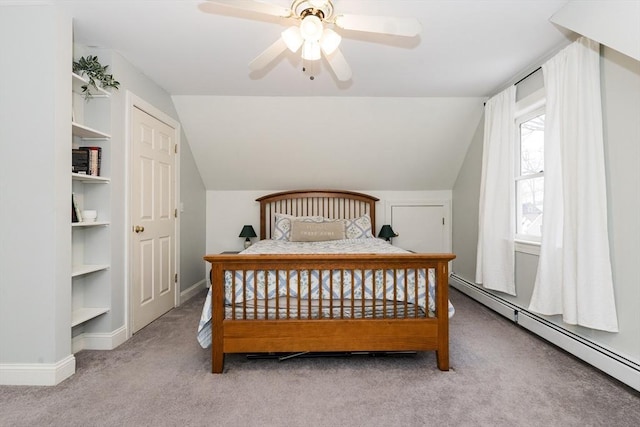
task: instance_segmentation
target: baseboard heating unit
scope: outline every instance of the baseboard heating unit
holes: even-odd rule
[[[568,330],[498,296],[452,273],[449,281],[449,285],[542,338],[633,388],[640,391],[640,364],[633,361],[573,332]]]

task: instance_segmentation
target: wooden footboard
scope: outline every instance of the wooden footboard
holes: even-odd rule
[[[452,254],[407,254],[291,255],[240,255],[230,254],[208,255],[203,258],[212,265],[212,373],[222,373],[225,353],[268,352],[403,351],[436,350],[438,369],[449,370],[448,301],[448,262],[456,257]],[[310,294],[303,297],[301,292],[286,285],[286,295],[271,295],[266,291],[243,299],[244,288],[257,286],[255,271],[288,277],[297,274],[318,275],[329,274],[327,289],[317,289],[313,299]],[[419,310],[406,300],[415,295],[414,301],[418,301],[418,290],[409,288],[408,281],[392,283],[397,276],[407,277],[411,274],[426,274],[431,268],[435,275],[435,311]],[[358,270],[365,277],[365,272],[382,272],[382,285],[386,298],[369,297],[333,287],[345,286],[342,277]],[[235,288],[229,291],[232,301],[225,305],[225,272],[230,272],[235,279]],[[392,287],[408,298],[388,298],[387,286]],[[428,291],[423,306],[428,307]],[[372,295],[380,293],[373,289]]]

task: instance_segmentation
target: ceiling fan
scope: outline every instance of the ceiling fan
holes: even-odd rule
[[[214,4],[300,21],[283,31],[281,37],[264,51],[249,64],[250,71],[261,70],[287,49],[295,53],[301,50],[301,56],[304,61],[318,61],[324,55],[331,69],[339,81],[349,81],[353,72],[339,48],[342,37],[331,27],[348,30],[408,37],[415,37],[421,32],[421,24],[416,18],[409,18],[346,14],[335,14],[333,0],[293,0],[289,8],[257,0],[210,0],[200,8],[205,12],[216,13],[216,9],[209,6]]]

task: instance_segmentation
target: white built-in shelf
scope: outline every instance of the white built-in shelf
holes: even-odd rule
[[[88,84],[87,80],[81,76],[72,72],[73,92],[80,94],[84,96],[85,94],[82,89],[82,86]],[[99,88],[94,88],[93,86],[89,86],[89,91],[92,97],[109,97],[110,93],[102,88],[98,87]]]
[[[98,264],[86,264],[82,265],[72,265],[72,277],[77,277],[88,274],[108,269],[110,265]]]
[[[85,227],[104,226],[109,225],[109,221],[95,221],[93,222],[72,222],[72,227]]]
[[[72,173],[72,179],[77,181],[81,181],[85,183],[108,183],[111,179],[106,177],[100,176],[96,176],[88,175],[84,174]]]
[[[74,327],[88,321],[92,319],[108,312],[110,308],[101,307],[97,308],[81,308],[72,312],[72,319],[71,326]]]
[[[79,327],[78,334],[74,334],[73,352],[86,348],[93,348],[95,344],[88,343],[81,338],[85,334],[92,334],[99,325],[88,323],[110,311],[111,303],[108,295],[112,286],[111,267],[111,258],[109,250],[111,233],[109,191],[109,186],[92,184],[110,184],[110,177],[89,175],[71,172],[72,195],[82,202],[96,203],[102,216],[100,221],[90,222],[70,222],[72,231],[71,248],[71,295],[72,299],[71,328]],[[101,146],[105,159],[109,159],[111,153],[109,129],[110,105],[110,94],[107,90],[88,86],[89,96],[81,90],[83,85],[88,85],[87,79],[72,72],[72,91],[71,102],[72,112],[71,121],[72,137],[69,143],[69,148],[77,148],[84,145],[92,145]],[[109,161],[103,172],[109,176]],[[84,98],[92,98],[90,107]],[[104,131],[85,125],[96,126]]]
[[[86,140],[107,140],[111,138],[110,135],[98,130],[89,127],[76,122],[72,122],[72,134]]]

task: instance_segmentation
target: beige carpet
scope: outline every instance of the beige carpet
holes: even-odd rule
[[[280,362],[276,360],[250,360],[242,355],[227,356],[223,375],[210,375],[210,353],[197,345],[195,335],[204,294],[197,297],[148,326],[123,345],[113,351],[83,351],[77,354],[77,374],[55,387],[0,386],[0,426],[396,426],[640,426],[640,394],[543,341],[452,289],[450,298],[458,311],[451,321],[451,372],[441,372],[436,368],[435,357],[431,352],[408,356],[381,357],[363,356],[321,358],[296,358]]]

